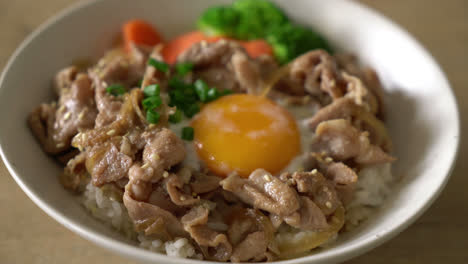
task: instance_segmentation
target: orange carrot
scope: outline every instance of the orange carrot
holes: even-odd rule
[[[145,21],[136,19],[137,20],[131,20],[126,22],[123,26],[122,31],[123,29],[123,34],[125,49],[129,52],[131,43],[138,44],[143,44],[153,46],[161,42],[162,42],[162,37],[153,26]]]
[[[266,41],[262,40],[251,40],[253,41],[241,42],[240,43],[246,50],[250,57],[255,58],[262,55],[273,55],[273,50],[272,48]]]
[[[178,56],[183,52],[192,46],[192,45],[201,41],[205,41],[209,43],[215,42],[222,39],[229,39],[229,38],[220,36],[214,37],[208,37],[199,31],[193,31],[177,37],[165,45],[162,51],[162,54],[166,62],[171,64],[175,63]],[[247,42],[239,41],[239,42],[246,50],[250,56],[254,58],[259,56],[263,54],[267,54],[272,55],[273,53],[271,46],[267,42],[263,40],[255,40]]]

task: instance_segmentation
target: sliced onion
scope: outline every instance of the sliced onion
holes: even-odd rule
[[[277,241],[277,245],[280,252],[279,257],[281,259],[287,259],[294,258],[299,256],[304,255],[313,249],[321,245],[326,242],[338,233],[339,230],[343,227],[345,220],[345,210],[341,205],[335,212],[331,218],[329,222],[329,228],[323,231],[314,232],[298,230],[297,232],[292,234],[285,237],[279,241]],[[296,236],[300,236],[303,231],[303,236],[299,238]]]

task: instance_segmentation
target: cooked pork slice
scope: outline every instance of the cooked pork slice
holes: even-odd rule
[[[356,172],[345,164],[341,162],[334,161],[331,157],[327,157],[320,153],[310,153],[310,162],[309,166],[316,168],[328,179],[338,184],[344,184],[342,185],[352,184],[356,183],[358,179],[358,176]]]
[[[238,81],[240,86],[244,88],[247,92],[247,93],[259,95],[262,91],[263,85],[263,81],[261,77],[260,72],[256,64],[255,64],[249,59],[248,55],[242,52],[237,52],[233,54],[231,61],[234,73]]]
[[[220,182],[222,188],[233,193],[241,199],[242,201],[255,207],[279,215],[289,215],[299,208],[299,202],[297,192],[278,178],[273,176],[263,169],[258,169],[251,173],[248,179],[244,179],[234,174]]]
[[[322,98],[324,93],[328,95],[330,98],[335,99],[342,97],[345,92],[345,85],[341,77],[340,73],[336,64],[332,57],[325,51],[320,50],[316,50],[307,53],[295,59],[291,64],[290,72],[288,77],[292,84],[297,84],[310,95]]]
[[[49,105],[44,104],[32,112],[29,117],[28,122],[34,134],[42,144],[44,151],[51,154],[57,154],[65,151],[69,149],[73,137],[81,130],[93,128],[95,119],[97,113],[95,104],[92,98],[94,93],[91,81],[87,74],[76,74],[76,78],[71,83],[69,88],[61,88],[66,90],[61,92],[58,104],[53,103]]]
[[[231,261],[236,263],[241,262],[251,261],[255,262],[263,260],[267,251],[268,244],[268,240],[264,231],[258,231],[253,233],[248,234],[247,237],[234,248],[232,255],[230,259]]]
[[[62,175],[59,178],[62,185],[66,188],[74,191],[78,191],[79,187],[83,185],[83,181],[86,181],[87,173],[85,164],[86,158],[86,153],[82,152],[70,160],[67,164]]]
[[[364,83],[368,90],[376,99],[378,108],[376,112],[377,116],[381,119],[385,116],[384,109],[384,99],[383,101],[384,93],[383,88],[375,70],[368,67],[364,67],[361,65],[359,63],[356,56],[348,54],[337,54],[335,57],[337,61],[340,68],[349,73],[359,78]]]
[[[203,206],[197,206],[192,208],[189,212],[182,217],[181,220],[182,223],[186,228],[198,225],[203,225],[207,223],[208,221],[209,211],[210,210]]]
[[[167,87],[167,81],[168,75],[165,73],[160,71],[153,66],[145,62],[146,63],[146,67],[142,82],[141,88],[143,88],[149,85],[156,84],[160,85],[161,91],[166,91]],[[162,46],[157,46],[155,47],[154,47],[149,57],[146,58],[147,61],[150,58],[154,59],[158,61],[164,61],[164,60],[161,54],[161,50]]]
[[[188,213],[183,216],[181,220],[184,228],[197,243],[200,247],[206,259],[221,261],[226,261],[230,258],[232,251],[232,247],[225,234],[220,233],[211,229],[207,226],[209,211],[206,207],[198,206],[191,209]]]
[[[197,67],[202,68],[217,65],[226,65],[230,63],[232,58],[233,54],[237,52],[241,52],[245,53],[245,51],[237,42],[221,40],[213,43],[200,42],[193,45],[187,50],[182,53],[177,59],[178,62],[191,62]]]
[[[143,150],[143,163],[142,168],[147,173],[141,174],[141,178],[137,178],[140,180],[156,182],[160,180],[167,171],[169,169],[173,166],[181,162],[185,157],[185,149],[183,141],[171,130],[164,128],[151,137]]]
[[[173,203],[179,206],[190,206],[195,204],[199,202],[201,198],[194,198],[191,193],[183,190],[184,184],[180,177],[176,174],[170,174],[167,179],[164,180],[165,188],[170,198]]]
[[[144,72],[145,68],[141,65],[141,62],[135,61],[130,58],[125,54],[120,51],[114,51],[109,52],[100,60],[96,66],[89,71],[96,91],[95,95],[95,99],[99,113],[96,120],[96,127],[101,127],[109,124],[116,120],[120,109],[122,106],[123,97],[114,95],[107,92],[107,88],[111,85],[122,85],[124,89],[128,90],[136,86]]]
[[[187,227],[186,231],[190,234],[191,238],[195,240],[200,247],[203,254],[205,258],[209,260],[222,261],[227,261],[230,257],[232,253],[232,247],[227,238],[225,234],[220,233],[211,229],[205,225],[196,225],[196,226]]]
[[[396,159],[395,158],[386,153],[379,147],[370,143],[368,132],[361,132],[348,121],[343,119],[336,119],[323,122],[318,125],[316,131],[316,137],[313,142],[311,148],[315,152],[322,152],[337,160],[343,161],[351,159],[358,164],[364,165],[368,165],[392,162]]]
[[[136,68],[135,71],[142,72],[144,72],[148,64],[148,60],[150,56],[150,55],[154,49],[152,46],[148,46],[143,44],[139,44],[131,43],[129,53],[129,58],[132,65]]]
[[[284,217],[284,221],[288,224],[296,228],[304,230],[322,230],[328,227],[327,220],[325,215],[321,208],[316,205],[311,199],[305,196],[300,197],[301,202],[301,206],[299,210],[288,216]]]
[[[93,184],[97,186],[116,181],[127,176],[127,173],[133,163],[132,158],[122,153],[116,145],[112,142],[107,142],[103,144],[95,146],[88,151],[87,152],[86,166],[88,171],[91,175]]]
[[[368,88],[364,84],[358,77],[349,74],[345,72],[342,72],[342,76],[346,83],[346,88],[347,92],[345,96],[353,99],[356,105],[363,106],[367,110],[373,114],[377,114],[379,107],[377,99],[373,93],[369,92]]]
[[[228,41],[223,40],[213,43],[201,42],[193,45],[186,51],[179,56],[177,62],[192,62],[194,65],[194,78],[201,78],[210,85],[222,90],[227,89],[239,92],[248,92],[257,94],[261,88],[262,84],[261,71],[259,68],[260,63],[256,62],[248,56],[245,50],[237,43],[233,41]]]
[[[378,119],[371,113],[362,106],[356,105],[354,99],[349,97],[336,99],[333,103],[322,108],[312,117],[306,120],[305,123],[314,131],[321,122],[334,119],[352,119],[355,126],[361,128],[361,130],[368,131],[371,143],[381,147],[385,151],[387,152],[391,151],[392,144],[386,128],[383,122]]]
[[[142,201],[153,200],[155,200],[154,193],[160,188],[156,188],[154,191],[152,185],[150,182],[139,180],[139,176],[142,172],[141,168],[141,164],[138,162],[131,166],[128,172],[128,176],[129,180],[125,187],[125,188],[129,195],[137,200]],[[150,203],[158,206],[164,209],[168,208],[164,206],[168,203],[159,204],[161,203],[154,203],[150,201]]]
[[[290,186],[295,186],[299,193],[308,197],[319,207],[324,214],[328,216],[334,212],[341,204],[335,189],[335,184],[331,181],[326,179],[323,174],[316,169],[311,170],[313,171],[301,172],[287,173],[283,173],[280,177],[283,181],[287,182]]]
[[[177,205],[173,203],[169,196],[166,189],[161,184],[157,183],[153,185],[152,190],[150,194],[148,199],[148,203],[155,205],[165,210],[172,212],[177,215],[181,213],[185,212],[186,209]]]
[[[171,213],[155,205],[144,202],[138,201],[131,197],[127,189],[123,197],[124,204],[135,226],[136,231],[143,231],[147,235],[151,235],[166,236],[165,239],[172,239],[176,237],[188,237],[180,221]]]
[[[55,92],[57,96],[61,96],[63,92],[67,92],[69,90],[79,71],[78,67],[74,66],[70,66],[63,69],[59,71],[56,75],[54,79],[53,86]]]
[[[193,180],[190,184],[190,186],[193,192],[197,194],[201,194],[206,193],[213,191],[219,187],[219,182],[221,181],[220,177],[208,175],[200,172],[194,172],[193,175]]]

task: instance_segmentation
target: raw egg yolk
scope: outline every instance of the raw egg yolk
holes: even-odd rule
[[[195,133],[194,141],[198,156],[204,163],[206,167],[218,175],[224,177],[233,172],[237,172],[241,177],[246,177],[257,168],[262,168],[274,174],[281,171],[300,151],[300,137],[298,128],[294,118],[288,111],[263,97],[245,94],[237,94],[235,95],[225,96],[204,106],[201,111],[192,122]]]

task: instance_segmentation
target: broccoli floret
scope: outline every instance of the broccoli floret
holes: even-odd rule
[[[274,4],[266,0],[236,0],[229,6],[212,7],[206,10],[199,19],[197,24],[199,29],[208,36],[221,35],[241,40],[264,39],[272,46],[276,59],[283,64],[288,62],[300,55],[308,51],[315,49],[324,49],[330,52],[332,51],[326,40],[317,33],[304,27],[295,25],[291,23],[285,13]]]
[[[271,28],[273,28],[289,22],[289,20],[283,11],[271,2],[264,0],[237,0],[232,5],[233,9],[237,10],[239,14],[239,23],[236,30],[236,38],[247,40],[264,38]]]
[[[239,16],[238,12],[231,7],[220,6],[216,7],[212,7],[205,10],[199,19],[197,23],[198,29],[208,36],[217,36],[219,35],[231,37],[235,37],[235,31],[239,23]]]
[[[243,40],[260,39],[265,37],[270,28],[276,27],[285,23],[288,23],[288,19],[284,13],[276,6],[268,1],[264,0],[237,0],[230,6],[221,6],[209,8],[202,14],[197,23],[198,29],[205,34],[210,36],[219,35],[231,37],[237,39]]]
[[[282,64],[289,62],[298,56],[315,49],[323,49],[329,52],[333,52],[327,41],[317,33],[304,27],[290,24],[284,24],[286,25],[279,26],[271,30],[266,37],[267,42],[272,46],[276,59]]]

